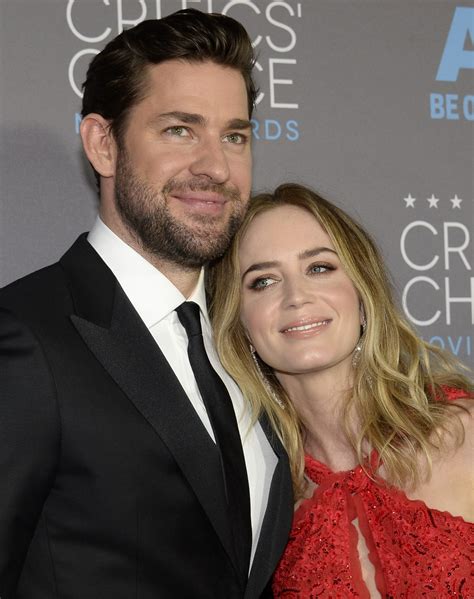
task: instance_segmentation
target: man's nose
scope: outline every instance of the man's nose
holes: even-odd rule
[[[191,173],[195,176],[203,176],[207,177],[215,183],[224,183],[229,179],[230,171],[227,157],[225,151],[223,142],[219,139],[205,139],[200,141],[199,145],[196,149],[195,156],[190,168]]]

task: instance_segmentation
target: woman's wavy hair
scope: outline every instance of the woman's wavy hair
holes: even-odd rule
[[[304,494],[304,427],[290,401],[269,366],[260,362],[271,389],[282,400],[282,408],[263,383],[249,350],[249,341],[240,320],[241,278],[238,255],[241,241],[249,226],[258,215],[281,206],[296,206],[306,211],[318,221],[332,241],[344,268],[357,290],[366,315],[367,325],[358,362],[354,369],[354,382],[343,411],[346,434],[357,454],[359,460],[371,477],[376,477],[379,466],[383,463],[385,479],[390,483],[408,487],[415,485],[431,472],[431,452],[442,446],[443,432],[457,431],[455,442],[462,443],[464,429],[447,425],[452,413],[444,393],[447,386],[466,390],[466,396],[474,391],[472,384],[463,373],[464,367],[449,354],[423,341],[402,316],[395,303],[386,270],[377,247],[367,232],[348,214],[310,189],[297,184],[283,184],[272,193],[261,194],[251,199],[247,215],[228,252],[209,269],[208,279],[211,298],[210,312],[218,351],[224,366],[239,385],[251,406],[256,420],[264,411],[288,452],[296,498]],[[362,428],[355,434],[348,415],[355,412],[359,418]],[[370,466],[366,447],[375,449],[379,458],[377,463]],[[425,470],[419,467],[421,454],[429,467]]]

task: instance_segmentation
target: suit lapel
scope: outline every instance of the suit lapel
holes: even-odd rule
[[[278,461],[272,479],[267,506],[256,551],[253,562],[245,595],[245,599],[251,599],[260,597],[268,581],[271,577],[276,567],[286,545],[291,527],[293,516],[293,496],[292,485],[287,454],[265,415],[260,418],[260,423],[270,444],[278,457]]]
[[[215,484],[223,479],[219,455],[216,446],[208,434],[168,363],[153,338],[110,271],[83,235],[61,260],[61,264],[67,273],[75,302],[76,314],[70,315],[73,324],[91,351],[168,447],[196,495],[233,563],[236,567],[230,527],[225,507],[226,503],[223,484]]]

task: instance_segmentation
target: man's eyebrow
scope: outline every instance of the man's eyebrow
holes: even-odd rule
[[[244,119],[236,118],[235,119],[231,119],[227,124],[226,128],[230,129],[241,130],[249,129],[252,127],[251,123],[248,119]]]
[[[171,112],[161,113],[157,115],[152,119],[152,123],[155,123],[163,121],[178,121],[185,124],[189,124],[203,126],[207,123],[205,117],[197,113],[190,113],[182,111],[169,111]],[[225,126],[226,129],[241,130],[250,129],[252,125],[248,119],[235,118],[228,121]]]
[[[258,271],[280,266],[282,262],[276,261],[267,261],[263,262],[255,263],[248,267],[242,275],[242,279],[251,272]],[[309,258],[314,257],[324,252],[330,252],[337,255],[337,251],[327,247],[323,246],[306,250],[298,254],[298,259],[303,260]]]
[[[170,111],[172,112],[161,113],[157,115],[153,118],[153,122],[168,121],[177,121],[182,122],[186,124],[194,124],[203,125],[205,124],[205,120],[203,116],[199,114],[195,113],[191,113],[180,111]]]

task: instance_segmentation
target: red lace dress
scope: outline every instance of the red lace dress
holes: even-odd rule
[[[359,466],[352,471],[334,473],[327,466],[306,455],[306,474],[318,485],[312,498],[303,502],[296,512],[289,542],[274,577],[273,588],[275,598],[295,599],[338,598],[368,598],[376,596],[386,599],[442,598],[474,599],[474,525],[448,513],[429,508],[421,501],[411,500],[401,491],[392,487],[383,487],[371,480]],[[368,554],[367,561],[373,571],[369,578],[362,572],[360,553],[361,535]],[[372,595],[368,590],[370,586],[377,589]]]

